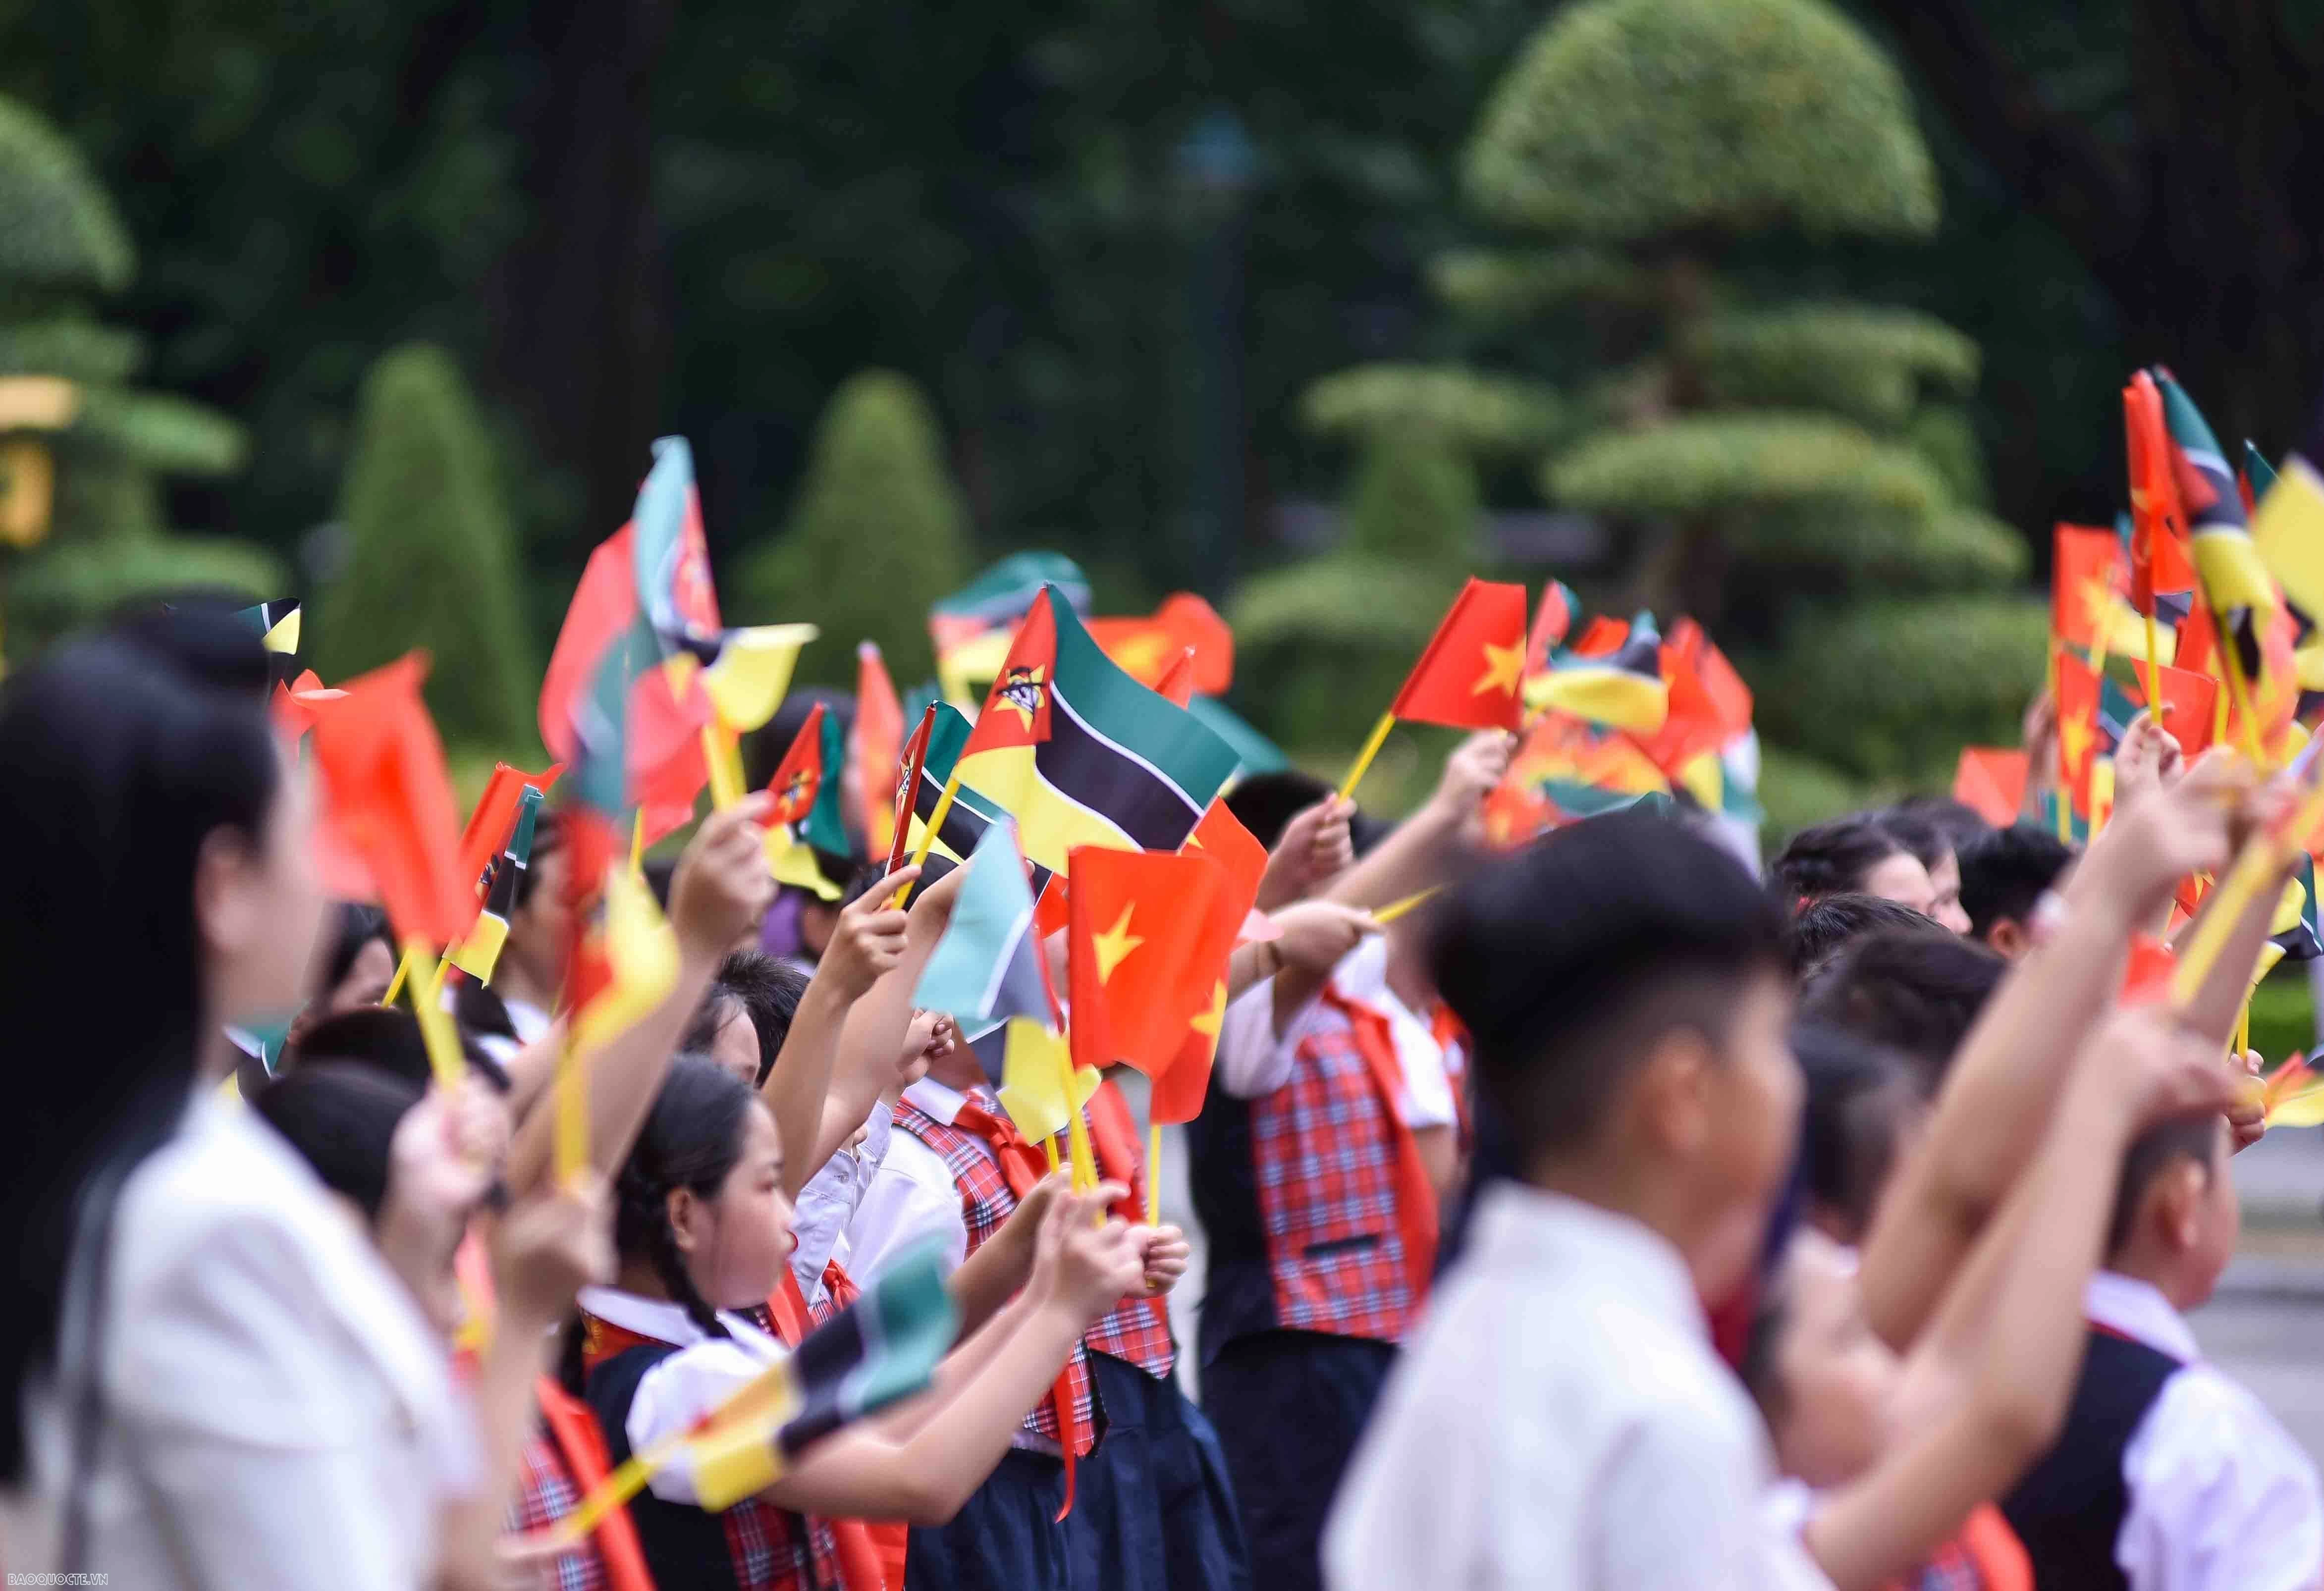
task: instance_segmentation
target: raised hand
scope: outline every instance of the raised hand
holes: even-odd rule
[[[1269,856],[1255,902],[1260,910],[1270,910],[1307,898],[1351,865],[1354,859],[1351,826],[1355,803],[1333,795],[1300,811],[1290,819]]]
[[[2184,771],[2183,755],[2179,740],[2157,722],[2151,711],[2141,711],[2126,728],[2115,757],[2116,809],[2117,814],[2176,781]]]
[[[507,1320],[514,1329],[544,1328],[566,1317],[580,1286],[609,1282],[615,1271],[610,1218],[603,1180],[591,1173],[566,1187],[545,1190],[521,1202],[498,1225],[491,1244],[495,1292]]]
[[[1052,1255],[1054,1294],[1070,1309],[1093,1322],[1105,1315],[1125,1297],[1145,1292],[1143,1250],[1138,1229],[1104,1215],[1108,1207],[1128,1194],[1125,1186],[1107,1182],[1083,1194],[1065,1191],[1056,1196],[1042,1225],[1041,1244],[1044,1255]]]
[[[672,881],[669,917],[685,955],[715,962],[744,937],[755,931],[774,895],[774,884],[765,859],[762,820],[771,799],[761,791],[731,808],[712,814],[702,824],[682,855]]]
[[[1185,1274],[1191,1264],[1191,1246],[1181,1228],[1173,1225],[1140,1228],[1145,1291],[1149,1296],[1167,1294]]]
[[[2091,843],[2081,870],[2090,874],[2091,887],[2102,889],[2115,905],[2141,916],[2160,907],[2183,877],[2196,871],[2217,871],[2228,862],[2238,830],[2247,825],[2256,784],[2249,765],[2230,749],[2214,748],[2197,759],[2181,778],[2123,808]]]
[[[890,906],[897,890],[919,878],[920,869],[907,866],[843,908],[816,970],[816,978],[829,979],[838,993],[850,1000],[861,998],[881,976],[898,965],[905,953],[909,924],[906,912]]]
[[[1280,938],[1259,946],[1267,965],[1272,968],[1294,968],[1319,974],[1326,973],[1355,948],[1366,935],[1381,932],[1369,913],[1333,901],[1305,901],[1273,914],[1273,920],[1281,932]]]

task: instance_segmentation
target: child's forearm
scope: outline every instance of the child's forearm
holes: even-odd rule
[[[2288,867],[2270,880],[2266,887],[2255,892],[2236,922],[2186,1012],[2186,1025],[2223,1046],[2233,1035],[2264,945],[2268,942],[2273,915],[2290,870]],[[2191,943],[2208,911],[2191,924],[2187,943]]]
[[[718,959],[685,952],[672,991],[638,1022],[577,1062],[586,1067],[588,1106],[588,1165],[611,1182],[641,1131],[673,1057],[675,1047],[715,977]],[[505,1181],[512,1195],[519,1198],[545,1181],[554,1164],[557,1110],[553,1090],[520,1124],[512,1145]]]
[[[534,1383],[546,1366],[551,1323],[503,1317],[484,1351],[470,1391],[482,1458],[482,1478],[474,1492],[447,1508],[445,1582],[455,1586],[491,1586],[501,1583],[497,1550],[511,1503],[521,1483],[522,1450],[536,1417]]]
[[[998,1316],[1009,1301],[1023,1288],[1030,1270],[1033,1256],[1030,1244],[1024,1241],[1010,1223],[1005,1222],[992,1238],[977,1247],[946,1281],[960,1315],[959,1339],[964,1344]]]
[[[1452,802],[1434,796],[1331,886],[1323,898],[1369,911],[1403,899],[1442,880],[1448,855],[1460,832],[1464,814]]]
[[[1987,1219],[2024,1165],[2046,1125],[2061,1081],[2081,1041],[2118,987],[2133,927],[2121,894],[2095,854],[2073,881],[2065,921],[2052,942],[2035,947],[1999,986],[1953,1061],[1925,1144],[1900,1170],[1895,1187],[1881,1204],[1864,1249],[1860,1279],[1868,1317],[1877,1333],[1900,1351],[1910,1348]]]
[[[825,1127],[825,1105],[843,1030],[853,1004],[820,970],[802,994],[784,1041],[760,1093],[775,1122],[784,1155],[783,1176],[787,1195],[792,1199],[828,1158],[830,1152],[820,1152]]]

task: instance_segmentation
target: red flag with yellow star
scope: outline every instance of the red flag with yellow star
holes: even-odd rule
[[[2059,654],[2056,700],[2062,777],[2077,811],[2087,813],[2089,809],[2091,765],[2103,736],[2098,719],[2101,693],[2099,675],[2070,649]]]
[[[2116,605],[2126,594],[2128,571],[2120,539],[2114,530],[2061,523],[2055,527],[2052,578],[2052,631],[2057,639],[2085,653],[2098,648],[2111,633],[2109,627]]]
[[[1520,722],[1519,687],[1526,658],[1526,602],[1521,584],[1485,582],[1471,577],[1458,596],[1397,697],[1391,710],[1396,719],[1474,729],[1517,729]]]
[[[1215,940],[1216,897],[1230,887],[1224,868],[1200,851],[1175,854],[1081,846],[1069,853],[1068,977],[1072,1057],[1077,1065],[1130,1064],[1150,1076],[1162,1076],[1180,1053],[1193,1019],[1213,1002],[1217,978],[1232,942],[1232,924],[1214,956],[1205,961],[1204,953]]]
[[[1267,851],[1221,800],[1214,801],[1186,846],[1218,861],[1225,876],[1213,904],[1204,940],[1195,952],[1196,965],[1213,964],[1217,973],[1208,999],[1188,1023],[1186,1035],[1176,1056],[1153,1081],[1148,1119],[1157,1124],[1191,1121],[1202,1112],[1225,1009],[1227,962],[1250,916],[1267,863]]]
[[[2213,740],[2219,681],[2207,675],[2165,665],[2158,668],[2162,727],[2179,740],[2183,756],[2191,759],[2209,748]],[[2133,695],[2141,706],[2146,706],[2144,672],[2133,676]]]

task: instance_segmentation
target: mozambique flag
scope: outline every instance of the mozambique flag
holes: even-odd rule
[[[258,636],[268,656],[270,684],[278,687],[292,676],[295,657],[301,646],[301,606],[297,600],[286,599],[261,603],[237,612],[235,617]]]
[[[1149,688],[1159,689],[1165,675],[1188,652],[1193,658],[1189,674],[1191,692],[1214,695],[1227,691],[1232,682],[1233,640],[1231,630],[1206,601],[1192,593],[1176,593],[1150,615],[1143,618],[1093,618],[1086,629],[1102,650],[1125,672]]]
[[[2234,476],[2215,437],[2193,403],[2167,372],[2158,372],[2156,383],[2162,396],[2169,443],[2172,483],[2188,520],[2198,576],[2208,605],[2223,622],[2237,612],[2257,617],[2273,612],[2281,600],[2248,532]],[[2253,642],[2244,659],[2253,671],[2258,669],[2257,646]]]
[[[976,687],[997,677],[1012,633],[1047,587],[1056,586],[1078,613],[1086,613],[1092,601],[1089,584],[1078,566],[1064,555],[1051,552],[1025,552],[1008,556],[988,568],[966,587],[933,605],[927,617],[943,698],[966,709],[979,698]]]
[[[894,802],[899,782],[898,766],[905,740],[904,710],[877,644],[866,639],[858,644],[857,711],[852,735],[851,757],[857,774],[867,831],[867,851],[872,858],[887,855],[894,841],[896,825]]]
[[[1601,615],[1592,622],[1572,651],[1557,655],[1551,673],[1542,679],[1529,704],[1635,734],[1652,735],[1661,730],[1670,709],[1670,687],[1663,671],[1662,639],[1651,614],[1642,612],[1627,626]]]
[[[450,956],[454,965],[481,983],[490,983],[508,933],[508,922],[528,868],[543,790],[528,784],[521,788],[518,811],[500,858],[487,874],[483,908]]]
[[[937,704],[924,720],[925,745],[919,732],[914,736],[920,764],[899,848],[908,854],[917,854],[928,821],[934,816],[945,786],[973,728],[964,715],[948,704]],[[955,792],[955,801],[930,847],[919,888],[932,886],[973,854],[991,823],[1010,820],[1008,811],[989,796],[964,783]],[[1054,870],[1037,862],[1030,864],[1030,886],[1038,898],[1048,887]],[[913,748],[908,748],[904,774],[910,777]],[[1020,824],[1018,842],[1025,843]]]
[[[2258,505],[2252,527],[2253,540],[2261,558],[2279,581],[2289,599],[2313,620],[2324,620],[2324,479],[2304,456],[2296,454],[2286,458],[2282,472],[2264,489],[2254,479]]]
[[[424,655],[415,652],[346,683],[345,699],[313,727],[313,749],[336,835],[362,862],[399,938],[438,947],[457,941],[475,912],[474,879],[462,872],[458,855],[456,807],[440,740],[420,694],[428,667]]]
[[[1072,1057],[1078,1065],[1130,1064],[1150,1077],[1163,1074],[1183,1048],[1192,1021],[1210,1007],[1241,915],[1218,933],[1213,910],[1228,880],[1223,867],[1201,851],[1176,854],[1078,845],[1071,853],[1067,953]]]
[[[805,822],[815,807],[826,777],[823,751],[823,731],[827,714],[823,702],[815,703],[767,786],[773,803],[767,820],[770,825],[795,825]]]
[[[1519,694],[1526,653],[1526,596],[1522,585],[1480,581],[1471,576],[1455,600],[1396,697],[1390,712],[1398,720],[1473,729],[1517,729],[1520,720]]]
[[[1022,1016],[1046,1024],[1053,1017],[1039,937],[1035,928],[1035,899],[1010,821],[988,825],[973,854],[945,931],[930,955],[912,998],[916,1007],[953,1016],[964,1030],[982,1031],[989,1023]]]
[[[2304,961],[2324,957],[2324,932],[2319,932],[2313,857],[2302,851],[2292,878],[2287,880],[2271,928],[2271,943],[2280,950],[2282,961]]]
[[[2189,590],[2196,584],[2196,574],[2187,543],[2186,509],[2178,491],[2163,396],[2151,374],[2135,371],[2122,393],[2132,506],[2127,595],[2135,612],[2161,616],[2163,594]]]
[[[1580,612],[1580,602],[1574,593],[1563,583],[1553,579],[1545,584],[1528,634],[1521,694],[1529,708],[1534,705],[1535,682],[1551,671],[1555,655],[1564,642]]]
[[[710,640],[723,630],[712,578],[690,449],[684,437],[667,437],[652,443],[654,462],[635,499],[630,528],[633,584],[641,608],[666,650],[691,640]]]
[[[2278,478],[2278,473],[2251,439],[2246,438],[2244,444],[2242,462],[2237,479],[2247,518],[2255,510],[2257,503],[2265,497]]]
[[[1050,871],[1062,870],[1067,851],[1077,846],[1174,851],[1184,841],[1239,766],[1235,750],[1195,716],[1131,679],[1098,648],[1060,592],[1044,591],[1028,612],[982,712],[959,751],[955,766],[964,787],[1015,817],[1024,854]],[[927,772],[936,773],[940,759],[932,739]]]

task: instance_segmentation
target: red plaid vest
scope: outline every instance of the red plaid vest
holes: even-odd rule
[[[1102,1177],[1122,1183],[1130,1191],[1114,1212],[1133,1224],[1145,1220],[1146,1158],[1140,1147],[1137,1124],[1128,1104],[1111,1079],[1101,1083],[1084,1108]],[[1086,1348],[1134,1365],[1157,1379],[1168,1380],[1175,1366],[1175,1346],[1170,1332],[1165,1298],[1128,1296],[1087,1331],[1083,1340]]]
[[[1393,1116],[1393,1101],[1382,1099],[1350,1026],[1342,1023],[1315,1030],[1301,1042],[1290,1081],[1249,1105],[1255,1185],[1280,1327],[1393,1342],[1402,1339],[1421,1301],[1412,1292],[1398,1221],[1398,1191],[1395,1173],[1403,1127]]]
[[[570,1515],[578,1505],[580,1494],[553,1444],[537,1429],[528,1436],[522,1450],[519,1493],[508,1511],[507,1527],[513,1534],[545,1529]],[[586,1541],[552,1559],[546,1582],[553,1591],[605,1591],[606,1580],[595,1542]]]
[[[981,1137],[952,1125],[939,1122],[908,1099],[899,1101],[894,1115],[894,1127],[908,1132],[940,1157],[953,1175],[961,1200],[970,1254],[990,1239],[1016,1207],[1017,1200]],[[1094,1404],[1084,1349],[1077,1344],[1066,1369],[1076,1413],[1076,1455],[1087,1454],[1093,1443]],[[1055,1391],[1024,1421],[1023,1430],[1056,1444],[1061,1439]]]

